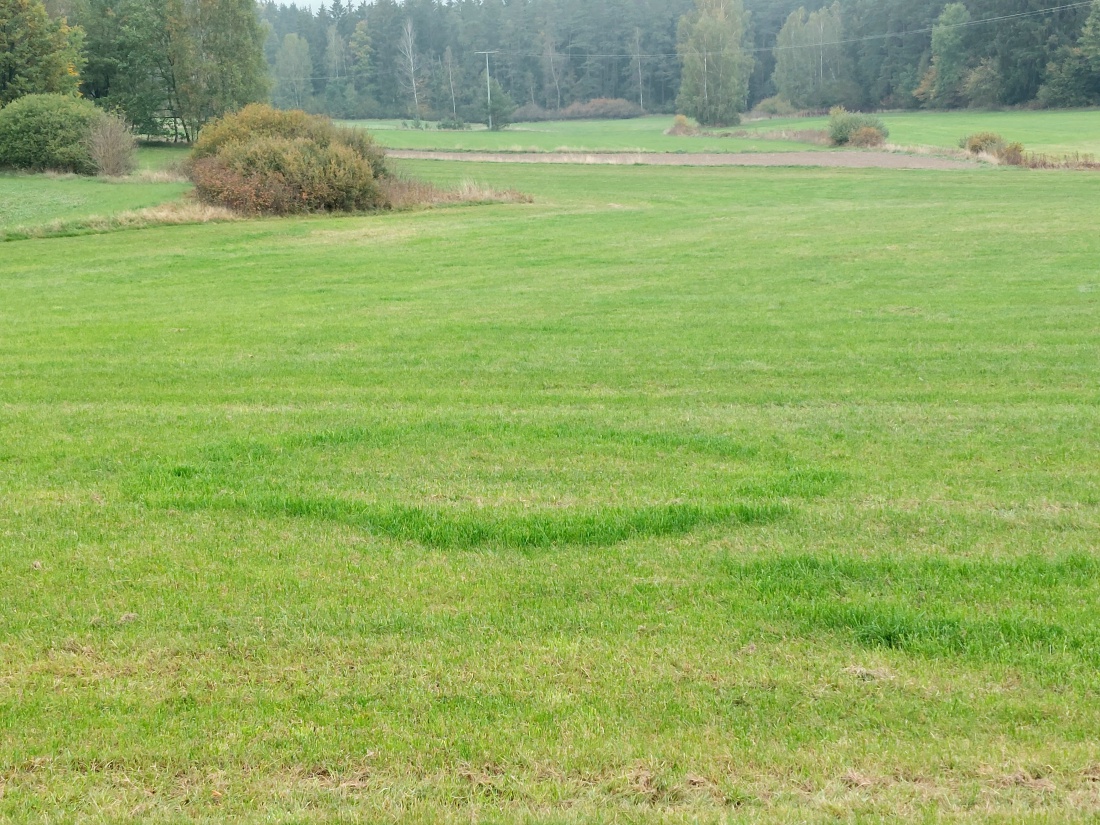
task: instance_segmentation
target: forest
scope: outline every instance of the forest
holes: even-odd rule
[[[339,117],[414,116],[412,88],[426,112],[439,117],[467,112],[466,119],[477,120],[483,108],[485,77],[484,51],[491,51],[491,76],[517,105],[554,111],[594,99],[625,99],[652,113],[676,110],[683,66],[680,22],[692,9],[692,0],[509,0],[503,3],[474,0],[378,0],[353,6],[336,0],[316,10],[266,1],[260,10],[268,31],[264,52],[273,72],[275,101],[281,105],[306,105]],[[1100,4],[1049,0],[976,0],[947,4],[940,0],[744,0],[744,47],[750,61],[747,105],[778,96],[797,109],[821,109],[840,104],[852,109],[895,109],[1017,106],[1034,102],[1056,107],[1100,104]],[[410,83],[410,55],[416,83]]]
[[[415,121],[485,122],[489,96],[499,121],[587,115],[619,116],[680,111],[704,122],[729,123],[751,106],[777,115],[842,105],[852,110],[1027,106],[1076,107],[1100,104],[1100,0],[967,0],[946,4],[941,0],[591,0],[380,0],[355,4],[334,0],[315,9],[291,4],[242,0],[51,0],[46,5],[55,25],[67,32],[68,65],[84,96],[123,114],[144,133],[168,123],[189,139],[206,118],[256,99],[342,118],[405,118]],[[27,0],[0,0],[0,5],[28,6]]]

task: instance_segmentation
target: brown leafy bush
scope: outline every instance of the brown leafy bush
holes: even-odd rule
[[[638,104],[622,99],[597,98],[584,103],[574,102],[561,111],[561,119],[628,119],[640,117],[645,113]]]
[[[699,134],[699,130],[685,115],[676,115],[672,127],[666,130],[666,134],[672,136],[694,136]]]
[[[383,177],[386,173],[384,150],[376,144],[371,136],[366,132],[336,125],[328,118],[311,115],[299,110],[283,111],[264,104],[252,104],[235,113],[209,123],[201,132],[192,152],[194,160],[218,154],[224,146],[234,143],[244,143],[261,137],[276,137],[290,139],[306,139],[325,147],[335,143],[347,146],[369,162],[376,177]]]
[[[962,148],[965,148],[970,154],[979,155],[984,153],[993,154],[1005,146],[1005,140],[998,134],[991,132],[981,132],[970,135],[962,141]]]
[[[857,148],[876,148],[881,147],[885,144],[886,136],[882,131],[874,126],[862,126],[854,131],[850,136],[848,140],[848,145]]]
[[[512,119],[514,123],[529,123],[549,121],[554,119],[557,113],[551,110],[548,110],[534,103],[529,103],[518,108],[513,112]]]
[[[329,211],[353,211],[384,207],[385,200],[368,161],[349,147],[338,144],[323,146],[306,138],[261,137],[248,142],[227,144],[217,155],[199,158],[192,163],[191,176],[200,199],[251,214],[290,214]]]
[[[189,174],[200,200],[251,214],[290,214],[327,211],[354,211],[385,207],[387,201],[377,181],[386,175],[384,154],[366,133],[333,125],[327,118],[311,116],[299,111],[283,112],[263,105],[254,105],[213,122],[202,131],[192,153]]]
[[[135,168],[135,140],[129,124],[120,116],[113,114],[107,114],[93,123],[86,139],[87,150],[100,175],[111,177],[119,177],[131,174]]]
[[[619,119],[629,119],[644,116],[644,111],[638,104],[622,99],[597,98],[586,102],[575,102],[560,110],[547,110],[535,104],[528,104],[516,110],[512,116],[513,122],[538,122],[552,120]]]
[[[1006,165],[1021,166],[1025,164],[1024,146],[1018,142],[1008,144],[1004,145],[996,151],[996,157],[1000,163]]]

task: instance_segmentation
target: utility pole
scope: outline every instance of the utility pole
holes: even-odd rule
[[[486,61],[487,93],[488,114],[489,126],[490,131],[492,131],[493,123],[492,119],[491,98],[490,63],[490,55],[498,53],[497,51],[479,51],[474,54],[484,54]]]

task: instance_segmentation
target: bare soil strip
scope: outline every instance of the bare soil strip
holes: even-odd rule
[[[937,157],[881,152],[854,152],[722,153],[600,153],[535,152],[523,153],[456,152],[409,150],[386,150],[389,156],[400,159],[435,160],[501,163],[540,163],[606,165],[718,166],[867,168],[930,170],[961,170],[980,168],[976,163]]]

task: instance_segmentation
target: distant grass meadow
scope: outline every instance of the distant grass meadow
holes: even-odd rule
[[[453,151],[551,151],[732,152],[829,151],[820,145],[769,139],[668,136],[663,133],[672,125],[672,117],[657,116],[621,121],[576,121],[517,124],[499,132],[490,132],[479,126],[467,132],[403,129],[400,121],[361,121],[356,123],[373,130],[382,144],[393,149],[437,149]],[[881,116],[891,131],[889,142],[903,146],[923,146],[957,150],[960,139],[977,132],[992,131],[1001,134],[1006,140],[1023,142],[1027,150],[1060,156],[1075,153],[1100,155],[1100,109],[1087,110],[982,112],[975,111],[888,113]],[[780,118],[747,122],[736,130],[767,132],[824,129],[828,118]]]
[[[567,121],[515,124],[502,131],[491,132],[481,125],[466,131],[441,131],[431,127],[421,130],[402,127],[401,121],[349,121],[373,132],[381,144],[392,149],[435,149],[451,151],[538,152],[568,151],[585,152],[762,152],[815,150],[822,147],[794,142],[757,139],[670,136],[664,133],[673,123],[672,117],[647,117],[635,119],[608,121]]]
[[[1027,150],[1060,156],[1075,153],[1100,155],[1100,109],[1083,110],[1019,111],[994,112],[974,111],[887,113],[880,116],[890,130],[890,142],[902,146],[926,146],[958,148],[960,139],[979,132],[999,133],[1008,142],[1022,142]],[[761,121],[745,124],[747,130],[807,129],[825,128],[828,118],[794,118]]]
[[[533,194],[535,203],[163,228],[0,244],[0,821],[315,822],[644,822],[1088,820],[1100,814],[1100,381],[1100,176],[1001,169],[950,172],[447,164],[424,161],[401,166],[444,185],[468,178]],[[173,195],[152,185],[0,177],[5,223]]]

